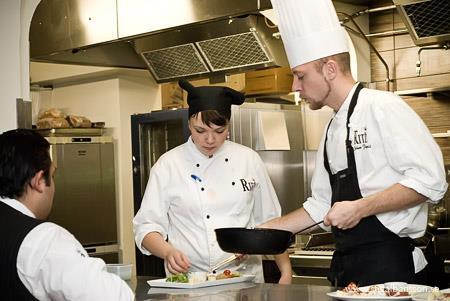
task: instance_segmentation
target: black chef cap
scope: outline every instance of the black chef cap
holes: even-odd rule
[[[227,87],[217,86],[207,86],[195,87],[185,80],[183,79],[178,82],[180,87],[188,92],[187,101],[189,108],[189,117],[199,112],[207,110],[215,110],[224,116],[229,120],[231,116],[231,104],[240,105],[245,101],[245,95],[242,93]]]

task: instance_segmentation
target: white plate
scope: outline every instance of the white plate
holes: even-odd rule
[[[430,299],[428,298],[430,293],[420,293],[413,296],[412,300],[417,301],[426,301]],[[439,290],[439,292],[444,293],[450,293],[450,288],[446,288],[448,289]]]
[[[214,286],[198,288],[188,289],[173,288],[161,287],[149,287],[147,294],[150,297],[158,296],[158,297],[162,294],[171,296],[180,295],[189,297],[200,296],[215,294],[221,294],[225,292],[231,294],[236,291],[257,286],[254,282],[242,282],[240,283],[235,283],[231,284]]]
[[[181,288],[188,289],[206,287],[228,284],[243,282],[253,281],[256,275],[242,275],[238,277],[224,279],[207,281],[198,283],[186,283],[170,282],[166,282],[166,278],[146,281],[152,287],[175,288]]]
[[[327,295],[333,298],[340,300],[353,300],[351,301],[360,300],[411,300],[412,297],[410,296],[388,297],[390,296],[365,296],[355,295],[351,296],[350,294],[349,296],[338,294],[337,292],[333,292],[331,293],[327,293]]]
[[[327,295],[333,298],[340,300],[353,300],[351,301],[358,300],[410,300],[414,297],[410,296],[401,296],[393,297],[382,295],[373,295],[369,296],[365,295],[345,295],[336,291],[334,292],[327,293]],[[408,291],[412,294],[416,292],[423,292],[430,291],[432,288],[428,286],[412,284],[408,284]],[[365,287],[360,287],[359,289],[364,292],[369,290],[370,285]],[[384,288],[384,284],[377,284],[382,288]]]

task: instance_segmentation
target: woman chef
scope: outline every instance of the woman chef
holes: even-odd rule
[[[308,102],[311,109],[318,109],[324,106],[332,108],[335,113],[324,133],[317,153],[316,166],[311,185],[312,195],[301,208],[263,226],[287,229],[294,232],[316,221],[324,220],[324,226],[331,226],[336,245],[330,269],[330,279],[334,285],[345,286],[352,281],[364,285],[396,281],[414,283],[417,272],[421,271],[427,263],[421,250],[414,247],[412,239],[420,237],[425,233],[427,218],[427,202],[436,203],[442,198],[447,188],[441,151],[423,122],[411,108],[399,97],[392,93],[362,88],[361,84],[355,82],[350,71],[350,61],[346,35],[339,22],[331,0],[272,0],[281,35],[294,76],[293,88]]]
[[[149,179],[141,206],[133,221],[136,244],[144,254],[152,254],[165,260],[166,273],[177,273],[189,271],[210,271],[213,266],[231,255],[222,251],[217,243],[214,229],[225,227],[253,227],[269,219],[279,216],[281,212],[279,202],[263,163],[258,154],[251,149],[227,140],[232,104],[239,105],[244,102],[244,95],[227,87],[195,87],[183,80],[178,84],[188,92],[189,116],[189,127],[191,134],[187,142],[169,151],[160,157],[151,169]],[[253,255],[246,257],[239,267],[245,269],[245,274],[256,274],[255,282],[264,282],[261,257]],[[280,283],[290,283],[292,274],[288,254],[274,256],[281,273]],[[236,270],[235,262],[221,268]]]

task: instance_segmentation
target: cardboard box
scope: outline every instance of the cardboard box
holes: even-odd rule
[[[293,76],[291,71],[289,67],[280,67],[276,68],[252,71],[245,74],[245,91],[246,95],[263,95],[286,94],[291,92],[292,88]]]

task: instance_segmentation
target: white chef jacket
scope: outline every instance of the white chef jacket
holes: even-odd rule
[[[202,154],[189,137],[187,142],[163,154],[151,169],[148,182],[141,206],[133,221],[136,244],[144,255],[151,254],[141,245],[145,235],[151,232],[158,232],[174,246],[188,256],[191,263],[191,271],[209,271],[214,265],[230,256],[221,250],[216,240],[214,229],[225,227],[242,227],[251,228],[281,214],[279,202],[264,165],[258,154],[250,148],[227,140],[211,158]],[[255,281],[263,282],[261,256],[250,256],[240,268],[246,268],[245,273],[257,275]],[[240,270],[232,263],[222,269]]]
[[[360,92],[356,106],[350,120],[350,138],[354,151],[359,184],[362,196],[367,196],[383,190],[397,183],[410,188],[427,197],[429,202],[436,203],[442,198],[447,189],[446,178],[441,150],[420,117],[398,96],[393,93],[363,88]],[[376,215],[382,224],[391,231],[401,237],[417,238],[424,235],[426,228],[428,206],[424,203],[408,209],[382,213]],[[326,147],[330,168],[333,174],[348,167],[347,162],[345,143],[347,132],[346,128],[347,114],[350,102],[357,85],[357,83],[352,89],[338,112],[334,114],[328,133],[328,138]],[[325,131],[316,156],[316,165],[311,185],[312,195],[304,204],[305,209],[315,221],[321,221],[330,208],[331,198],[331,188],[328,174],[324,166],[323,152],[325,136]],[[416,248],[413,252],[416,273],[424,268],[427,263],[421,250]],[[325,226],[321,226],[325,229],[330,230]]]
[[[90,300],[134,300],[134,295],[129,286],[116,275],[106,272],[105,264],[102,259],[90,257],[79,242],[65,229],[53,223],[45,222],[32,229],[27,235],[20,246],[17,259],[17,269],[19,278],[31,294],[38,300]],[[2,202],[28,216],[35,218],[35,216],[27,207],[17,200],[6,198],[0,198]]]

